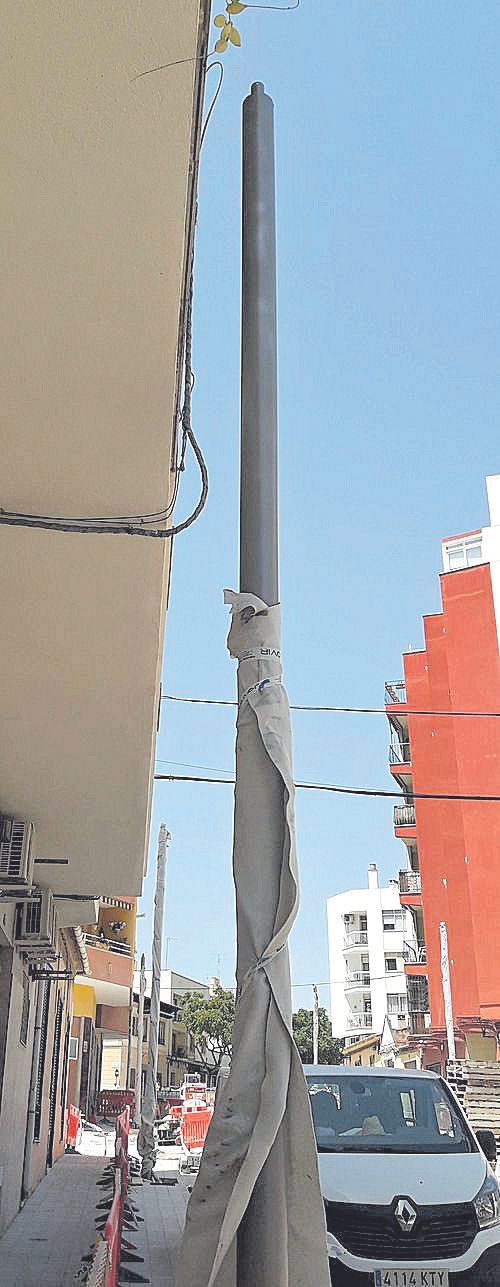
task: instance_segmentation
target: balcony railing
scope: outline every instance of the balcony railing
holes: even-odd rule
[[[405,963],[412,964],[425,965],[427,961],[426,945],[422,943],[417,944],[416,947],[406,942],[403,949],[403,958]]]
[[[130,957],[132,954],[132,948],[129,944],[115,940],[110,940],[102,936],[85,933],[84,936],[85,944],[93,948],[101,949]]]
[[[404,870],[399,872],[399,886],[400,894],[416,895],[421,894],[421,877],[420,872],[416,872],[412,870]]]
[[[372,1019],[372,1013],[363,1013],[365,1014],[353,1015],[348,1018],[347,1024],[349,1029],[371,1029],[373,1020]]]
[[[346,934],[344,942],[344,950],[361,946],[364,946],[368,944],[368,935],[367,931],[353,931]]]
[[[389,762],[392,764],[411,764],[411,756],[410,741],[393,741],[389,748]]]
[[[360,987],[365,988],[370,986],[370,972],[352,972],[346,976],[346,988]]]
[[[394,808],[394,827],[409,826],[415,826],[416,822],[415,809],[414,805],[408,805],[396,805]]]
[[[407,699],[406,690],[406,686],[404,681],[389,681],[385,683],[385,704],[406,704]]]

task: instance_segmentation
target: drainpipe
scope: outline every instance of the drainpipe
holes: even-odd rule
[[[21,1196],[23,1200],[29,1196],[32,1153],[34,1137],[34,1123],[36,1104],[37,1077],[41,1040],[42,1014],[44,995],[44,989],[48,984],[39,980],[37,986],[37,996],[33,1043],[32,1060],[29,1093],[22,1180]]]

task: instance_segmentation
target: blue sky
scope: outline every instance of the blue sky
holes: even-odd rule
[[[500,471],[498,440],[500,324],[499,229],[500,13],[497,0],[471,5],[413,0],[303,0],[297,13],[246,11],[237,19],[243,46],[226,53],[223,88],[208,131],[201,168],[196,266],[194,422],[210,468],[210,498],[202,518],[175,546],[163,679],[165,693],[233,698],[236,678],[224,644],[228,623],[221,592],[237,585],[238,528],[240,209],[240,121],[242,101],[253,80],[263,80],[276,105],[279,296],[281,575],[285,678],[291,702],[381,705],[385,680],[401,677],[401,651],[422,645],[421,614],[439,609],[439,538],[487,522],[484,475]],[[141,909],[139,948],[149,941],[157,830],[164,819],[172,834],[165,902],[170,965],[202,979],[221,971],[223,984],[234,982],[234,913],[231,868],[232,790],[222,786],[156,784],[149,870]],[[328,981],[325,903],[328,896],[365,881],[368,862],[376,861],[385,880],[403,866],[404,849],[391,833],[392,802],[298,793],[297,816],[302,905],[292,940],[294,1005],[311,1004],[310,983]],[[383,717],[298,714],[294,718],[294,754],[297,778],[388,787],[387,728]],[[160,768],[186,764],[233,769],[234,711],[164,704],[157,751]],[[183,479],[177,513],[187,512],[196,489],[194,472]],[[207,95],[217,82],[210,73]]]

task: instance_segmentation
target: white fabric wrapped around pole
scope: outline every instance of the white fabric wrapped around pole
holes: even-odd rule
[[[289,705],[281,680],[280,606],[269,607],[254,595],[225,593],[234,613],[227,647],[238,660],[239,699],[233,857],[238,933],[237,996],[232,1065],[215,1110],[187,1214],[186,1229],[177,1272],[176,1287],[314,1287],[330,1287],[325,1224],[309,1100],[300,1058],[292,1036],[291,996],[288,939],[298,909],[298,877],[295,845],[294,804]]]
[[[135,1120],[140,1126],[141,1116],[142,1084],[142,1068],[143,1046],[144,1020],[144,999],[146,987],[145,960],[145,956],[143,952],[141,956],[140,971],[137,1037],[137,1062],[135,1096]]]
[[[152,953],[152,973],[148,1053],[144,1095],[142,1099],[141,1123],[137,1141],[138,1152],[142,1159],[141,1175],[143,1179],[151,1181],[157,1157],[155,1122],[156,1122],[156,1091],[160,1005],[160,991],[166,860],[170,836],[166,826],[162,823],[159,831]]]

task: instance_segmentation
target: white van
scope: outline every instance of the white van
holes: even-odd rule
[[[494,1136],[482,1131],[476,1138],[447,1083],[435,1074],[393,1069],[338,1066],[305,1067],[318,1150],[321,1186],[325,1205],[331,1282],[339,1287],[500,1287],[500,1190],[485,1153],[493,1163],[496,1155]]]

